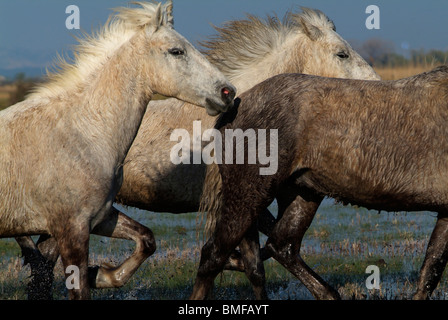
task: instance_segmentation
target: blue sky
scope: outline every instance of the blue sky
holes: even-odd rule
[[[394,42],[398,53],[404,53],[410,49],[435,49],[448,50],[448,37],[446,33],[448,29],[448,1],[434,0],[418,1],[390,0],[365,1],[361,0],[201,0],[174,0],[174,8],[175,28],[194,44],[214,34],[211,24],[219,26],[229,20],[243,18],[247,12],[262,17],[275,13],[281,18],[287,10],[299,11],[299,5],[323,10],[335,23],[338,31],[346,40],[354,40],[361,43],[367,39],[377,37]],[[57,52],[67,52],[75,41],[73,35],[80,35],[78,30],[68,30],[65,26],[65,21],[68,16],[64,11],[68,5],[77,5],[80,11],[80,28],[89,32],[103,24],[111,12],[111,8],[127,5],[128,1],[118,0],[0,0],[0,69],[18,69],[28,67],[41,67],[43,73],[45,67],[51,64]],[[365,12],[367,6],[373,4],[380,8],[380,30],[368,30],[364,24],[368,16]]]

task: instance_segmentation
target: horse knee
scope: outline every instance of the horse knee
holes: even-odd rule
[[[220,253],[216,250],[216,246],[209,240],[209,241],[205,243],[201,250],[201,254],[200,263],[198,268],[197,275],[199,277],[209,278],[213,278],[217,276],[221,270],[221,266],[224,267],[226,261],[224,254]]]
[[[282,244],[275,242],[275,240],[268,238],[264,249],[265,251],[265,255],[275,257],[281,256],[285,257],[298,254],[297,250],[292,251],[292,245],[287,243]]]
[[[156,243],[155,238],[153,233],[149,228],[145,227],[144,226],[145,229],[140,239],[139,239],[142,246],[141,250],[144,255],[148,257],[152,255],[155,252],[156,248]]]

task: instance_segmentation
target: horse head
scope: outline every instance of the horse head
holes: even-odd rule
[[[172,2],[170,1],[163,5],[151,3],[136,3],[143,8],[118,8],[118,17],[128,24],[132,24],[136,28],[141,28],[140,33],[135,36],[144,37],[144,41],[138,41],[144,44],[138,49],[145,53],[141,65],[143,72],[149,82],[149,86],[153,92],[179,99],[206,108],[208,115],[216,115],[221,112],[225,112],[232,105],[236,90],[219,70],[210,63],[198,50],[173,28],[172,7]]]

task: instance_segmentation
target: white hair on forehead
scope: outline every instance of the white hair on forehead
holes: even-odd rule
[[[173,18],[172,14],[173,6],[172,0],[169,0],[164,4],[153,2],[131,2],[131,4],[137,5],[140,7],[123,7],[115,9],[117,13],[116,18],[120,19],[123,22],[131,27],[140,27],[150,25],[154,26],[165,25],[173,25]]]
[[[299,29],[304,27],[304,24],[308,24],[321,29],[327,29],[331,30],[336,31],[336,28],[333,22],[326,14],[321,11],[317,9],[312,9],[304,7],[300,7],[303,12],[297,13],[288,13],[290,16],[290,18]]]

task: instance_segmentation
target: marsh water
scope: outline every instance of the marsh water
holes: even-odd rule
[[[307,264],[333,286],[338,289],[343,299],[408,299],[412,296],[429,237],[436,221],[436,213],[428,212],[400,212],[396,213],[372,211],[362,208],[337,204],[331,199],[324,199],[302,243],[301,255]],[[202,231],[205,217],[197,213],[177,214],[149,212],[128,207],[118,207],[136,220],[152,229],[157,240],[157,252],[145,262],[126,286],[118,289],[94,290],[93,299],[186,299],[190,293],[200,255],[200,248],[204,242]],[[29,274],[29,267],[23,266],[19,248],[13,239],[0,239],[0,299],[26,299],[25,289]],[[271,299],[309,299],[313,298],[306,288],[277,262],[271,259],[265,262],[268,293]],[[131,254],[134,248],[133,242],[107,238],[91,235],[90,256],[91,264],[107,263],[113,265],[118,263]],[[253,299],[251,288],[244,275],[238,272],[224,271],[215,282],[215,299]],[[58,262],[55,273],[54,295],[56,299],[66,299],[62,264]],[[380,289],[367,289],[366,281],[370,273],[366,273],[366,268],[372,265],[378,267]],[[434,299],[445,299],[448,287],[445,275],[433,296]],[[275,201],[270,207],[272,214],[277,215],[277,207]],[[261,235],[262,244],[266,241],[266,237]]]

